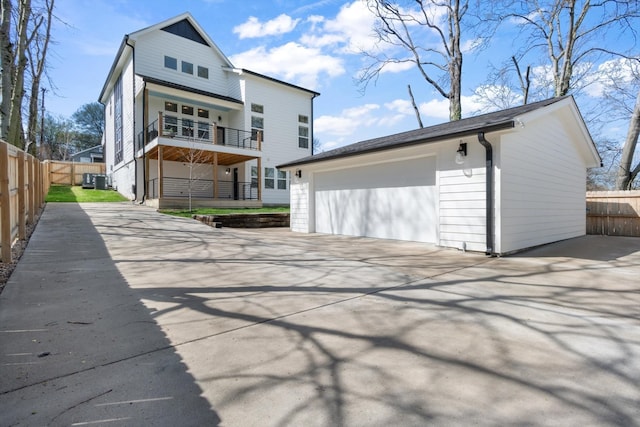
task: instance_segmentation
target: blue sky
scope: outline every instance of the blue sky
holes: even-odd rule
[[[412,69],[397,68],[385,73],[363,93],[355,80],[365,61],[359,50],[372,47],[372,18],[360,0],[333,0],[304,1],[294,0],[188,0],[176,1],[154,0],[56,0],[58,20],[53,30],[54,43],[50,56],[50,76],[56,88],[47,92],[46,108],[49,113],[68,117],[83,104],[96,101],[123,36],[184,12],[189,11],[235,66],[249,69],[320,92],[321,96],[315,100],[315,134],[325,150],[366,139],[417,128],[417,122],[409,101],[407,85],[411,85],[426,126],[448,120],[448,104]],[[485,81],[491,63],[497,66],[507,61],[516,48],[512,33],[504,31],[492,39],[490,48],[465,56],[463,75],[463,117],[486,107],[473,91]],[[471,45],[474,40],[467,37],[462,44]],[[587,94],[595,100],[596,92]]]

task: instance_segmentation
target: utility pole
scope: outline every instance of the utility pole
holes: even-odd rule
[[[41,151],[44,149],[44,133],[45,111],[45,95],[46,89],[47,88],[43,87],[41,89],[42,93],[41,106],[41,118],[40,139],[40,146],[38,151],[40,151],[38,154],[37,152],[37,157],[40,157]]]

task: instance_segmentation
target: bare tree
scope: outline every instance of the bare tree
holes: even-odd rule
[[[418,122],[418,124],[420,128],[424,128],[419,109],[415,101],[415,99],[413,93],[411,89],[411,85],[407,85],[409,96],[411,100],[412,105],[415,112],[416,118]]]
[[[2,22],[0,28],[0,37],[2,68],[2,99],[0,103],[0,136],[10,143],[26,150],[33,144],[38,125],[38,101],[42,76],[46,71],[46,57],[50,38],[54,4],[54,0],[42,0],[35,3],[30,0],[18,0],[15,8],[11,0],[2,0]],[[25,110],[28,115],[27,120],[26,139],[23,116]]]
[[[625,37],[636,37],[637,20],[640,15],[640,5],[637,1],[619,0],[580,1],[576,0],[507,0],[503,2],[504,11],[500,17],[503,22],[516,20],[525,38],[522,49],[517,56],[523,58],[530,54],[539,57],[543,55],[553,81],[553,97],[563,96],[576,89],[577,84],[585,82],[595,63],[603,57],[619,56],[630,57],[629,52],[620,51],[603,46],[603,41],[606,35],[610,38],[616,33],[621,40]]]
[[[193,198],[197,190],[206,187],[203,183],[203,176],[205,176],[205,170],[207,165],[211,166],[212,162],[210,161],[211,153],[203,150],[199,147],[198,139],[194,137],[189,138],[189,143],[188,147],[182,149],[179,159],[188,170],[187,186],[188,200],[188,208],[190,212],[193,210]]]
[[[321,153],[323,151],[323,147],[322,144],[318,138],[314,137],[312,143],[312,155],[315,154]]]
[[[27,127],[26,138],[24,146],[24,151],[29,151],[30,146],[35,147],[36,136],[38,129],[38,103],[42,76],[45,70],[47,52],[50,40],[51,29],[54,5],[54,0],[45,0],[44,5],[41,9],[33,12],[33,26],[31,40],[26,51],[29,63],[31,79]]]
[[[515,67],[518,77],[523,96],[523,105],[528,103],[529,94],[531,83],[530,75],[531,69],[530,65],[527,67],[525,75],[523,76],[518,62],[515,56],[512,56],[512,61]]]
[[[393,51],[379,50],[372,49],[363,53],[371,60],[370,64],[362,70],[359,81],[365,88],[368,83],[378,78],[383,69],[395,65],[414,64],[426,82],[430,85],[443,97],[449,100],[449,120],[459,120],[461,116],[461,87],[463,56],[461,49],[461,25],[469,6],[469,0],[415,0],[411,3],[414,7],[404,7],[395,2],[384,0],[367,0],[367,6],[376,17],[378,23],[374,29],[377,40],[376,46],[391,47]]]
[[[623,147],[616,182],[616,189],[621,190],[629,190],[634,180],[640,172],[640,161],[635,167],[631,167],[638,140],[640,133],[640,92],[638,92],[635,106],[631,116],[626,138]]]
[[[24,136],[22,129],[22,106],[24,95],[24,83],[25,71],[27,64],[27,57],[26,53],[29,42],[28,37],[28,28],[31,15],[31,0],[20,0],[18,10],[17,39],[15,53],[13,56],[15,64],[12,70],[12,90],[10,104],[10,110],[7,142],[14,145],[21,147]]]
[[[13,57],[13,50],[11,37],[12,5],[11,0],[2,0],[2,5],[0,31],[0,61],[2,96],[0,103],[0,139],[8,140],[8,134],[11,104],[13,66],[14,62]]]

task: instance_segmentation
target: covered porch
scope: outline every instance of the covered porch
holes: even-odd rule
[[[138,94],[142,108],[143,123],[136,136],[137,185],[144,187],[145,203],[157,208],[220,207],[262,207],[261,180],[261,157],[262,129],[245,130],[242,103],[231,98],[195,90],[145,77],[143,90]]]
[[[203,141],[195,138],[166,136],[157,136],[137,152],[137,159],[143,164],[145,193],[145,203],[156,208],[219,207],[262,207],[262,198],[260,185],[261,179],[261,134],[255,142],[242,148],[232,145],[218,144],[215,140]]]

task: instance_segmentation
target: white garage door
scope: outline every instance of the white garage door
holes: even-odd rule
[[[416,159],[358,167],[315,174],[315,183],[316,232],[325,233],[416,241],[435,243],[437,218],[436,211],[437,192],[435,183],[436,157],[424,157]]]

